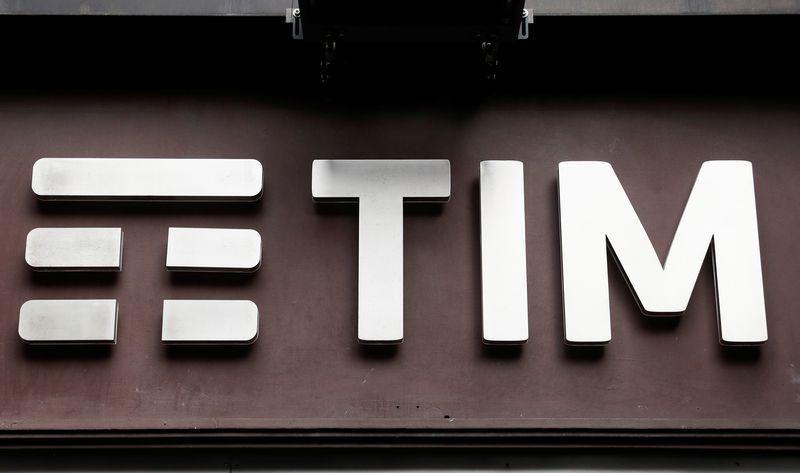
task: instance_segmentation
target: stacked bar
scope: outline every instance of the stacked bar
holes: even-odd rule
[[[118,304],[116,300],[29,300],[21,306],[18,332],[23,341],[30,344],[116,344]]]
[[[250,229],[177,228],[176,228],[170,227],[168,235],[166,267],[170,271],[246,272],[255,272],[261,265],[261,237],[257,231]]]
[[[251,159],[161,159],[105,158],[41,158],[33,166],[32,190],[40,200],[83,201],[87,200],[126,201],[146,200],[165,201],[254,201],[260,198],[263,186],[263,173],[261,163]]]
[[[122,255],[123,233],[121,228],[36,228],[29,232],[26,241],[25,261],[35,271],[120,271],[122,267]]]
[[[41,158],[33,166],[32,189],[38,199],[60,201],[254,201],[260,198],[263,188],[263,171],[260,162],[250,159]],[[30,300],[20,308],[19,335],[27,344],[79,344],[116,343],[118,305],[116,300]],[[252,301],[184,300],[165,300],[164,304],[162,340],[166,343],[209,344],[251,344],[258,336],[258,309]],[[122,250],[123,236],[121,228],[36,228],[27,235],[25,260],[34,271],[120,271],[122,267]],[[179,271],[255,272],[261,265],[261,236],[254,230],[244,229],[170,228],[168,237],[167,270]]]
[[[114,344],[116,340],[117,314],[117,300],[29,300],[21,307],[18,331],[20,336],[27,344]],[[123,234],[121,228],[36,228],[29,232],[26,241],[25,260],[34,271],[75,272],[120,271],[122,266],[122,254]]]
[[[165,300],[163,304],[162,335],[162,342],[166,344],[252,344],[258,336],[258,320],[259,314],[256,304],[248,300]]]
[[[258,308],[252,301],[242,300],[165,300],[163,305],[162,342],[166,344],[249,344],[254,342],[258,335]],[[182,228],[171,227],[168,234],[166,266],[169,271],[194,272],[228,272],[232,273],[253,272],[259,269],[261,262],[261,237],[257,231],[250,229]]]

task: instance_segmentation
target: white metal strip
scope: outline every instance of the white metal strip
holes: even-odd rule
[[[260,198],[263,185],[263,172],[260,162],[250,159],[164,159],[142,158],[41,158],[33,165],[32,190],[41,200],[131,200],[182,201],[252,201]]]
[[[257,231],[250,229],[186,228],[180,228],[170,227],[168,234],[167,254],[166,263],[167,269],[171,271],[208,271],[231,272],[255,272],[261,265],[261,237]]]
[[[116,336],[118,305],[117,301],[113,299],[106,300],[30,300],[24,303],[20,309],[19,325],[18,330],[19,335],[26,343],[35,344],[112,344],[116,343]]]
[[[26,241],[25,258],[28,265],[35,271],[120,271],[122,264],[123,233],[121,228],[35,228],[28,233]]]
[[[481,245],[482,263],[482,313],[484,342],[488,344],[522,344],[528,340],[528,315],[523,164],[518,161],[482,161],[480,165]]]
[[[163,304],[162,337],[162,342],[166,344],[252,344],[258,336],[258,322],[259,314],[256,304],[248,300],[165,300]]]

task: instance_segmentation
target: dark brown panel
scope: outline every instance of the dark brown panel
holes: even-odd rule
[[[800,108],[795,104],[729,100],[543,100],[529,96],[485,101],[471,105],[312,104],[259,97],[227,97],[199,94],[192,96],[6,96],[0,100],[0,200],[4,205],[0,247],[0,427],[5,434],[34,430],[175,429],[435,429],[439,431],[510,429],[796,429],[800,427],[799,275],[800,179]],[[557,162],[564,160],[604,160],[612,163],[663,259],[702,160],[743,158],[754,163],[770,340],[760,349],[724,349],[718,345],[711,268],[706,260],[686,315],[675,322],[642,317],[617,268],[610,263],[613,341],[606,349],[572,349],[563,345],[556,194]],[[357,221],[354,207],[315,207],[309,191],[313,158],[447,158],[452,162],[452,200],[420,211],[409,207],[405,221],[405,342],[397,349],[364,348],[356,343]],[[126,204],[37,202],[30,189],[31,166],[41,156],[244,157],[260,159],[266,173],[263,201],[255,204]],[[519,159],[525,162],[528,262],[531,341],[520,350],[489,348],[481,345],[477,164],[487,158]],[[119,298],[120,305],[118,345],[107,350],[27,348],[16,335],[19,305],[31,298]],[[255,300],[261,312],[260,337],[251,349],[171,349],[160,344],[161,302],[167,298],[243,298]],[[121,226],[125,233],[123,272],[117,275],[32,274],[23,260],[26,232],[37,226]],[[255,275],[169,275],[164,268],[168,226],[257,228],[264,240],[263,266]]]

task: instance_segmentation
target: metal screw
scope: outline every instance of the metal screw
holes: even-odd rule
[[[523,9],[522,18],[527,18],[529,14],[528,10],[527,9]]]
[[[294,8],[292,12],[292,16],[295,18],[299,18],[300,16],[300,9],[298,8]]]

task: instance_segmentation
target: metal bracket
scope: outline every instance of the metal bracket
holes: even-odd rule
[[[292,25],[292,38],[296,40],[301,40],[304,39],[300,8],[286,8],[285,13],[285,22]],[[533,23],[533,11],[528,9],[523,9],[518,36],[520,40],[528,39],[529,35],[529,25]]]
[[[300,9],[298,8],[286,8],[286,23],[292,24],[292,38],[296,40],[303,40],[303,30],[301,18]]]
[[[528,39],[529,35],[529,25],[533,23],[533,11],[528,9],[523,9],[518,38],[520,40]]]
[[[483,66],[485,73],[486,80],[493,80],[497,78],[497,72],[499,63],[498,58],[498,48],[499,46],[496,39],[490,39],[481,43],[481,47],[483,55]]]
[[[320,63],[320,79],[322,84],[326,84],[329,83],[336,63],[336,51],[337,45],[335,37],[329,35],[324,38],[322,45],[322,55]]]

